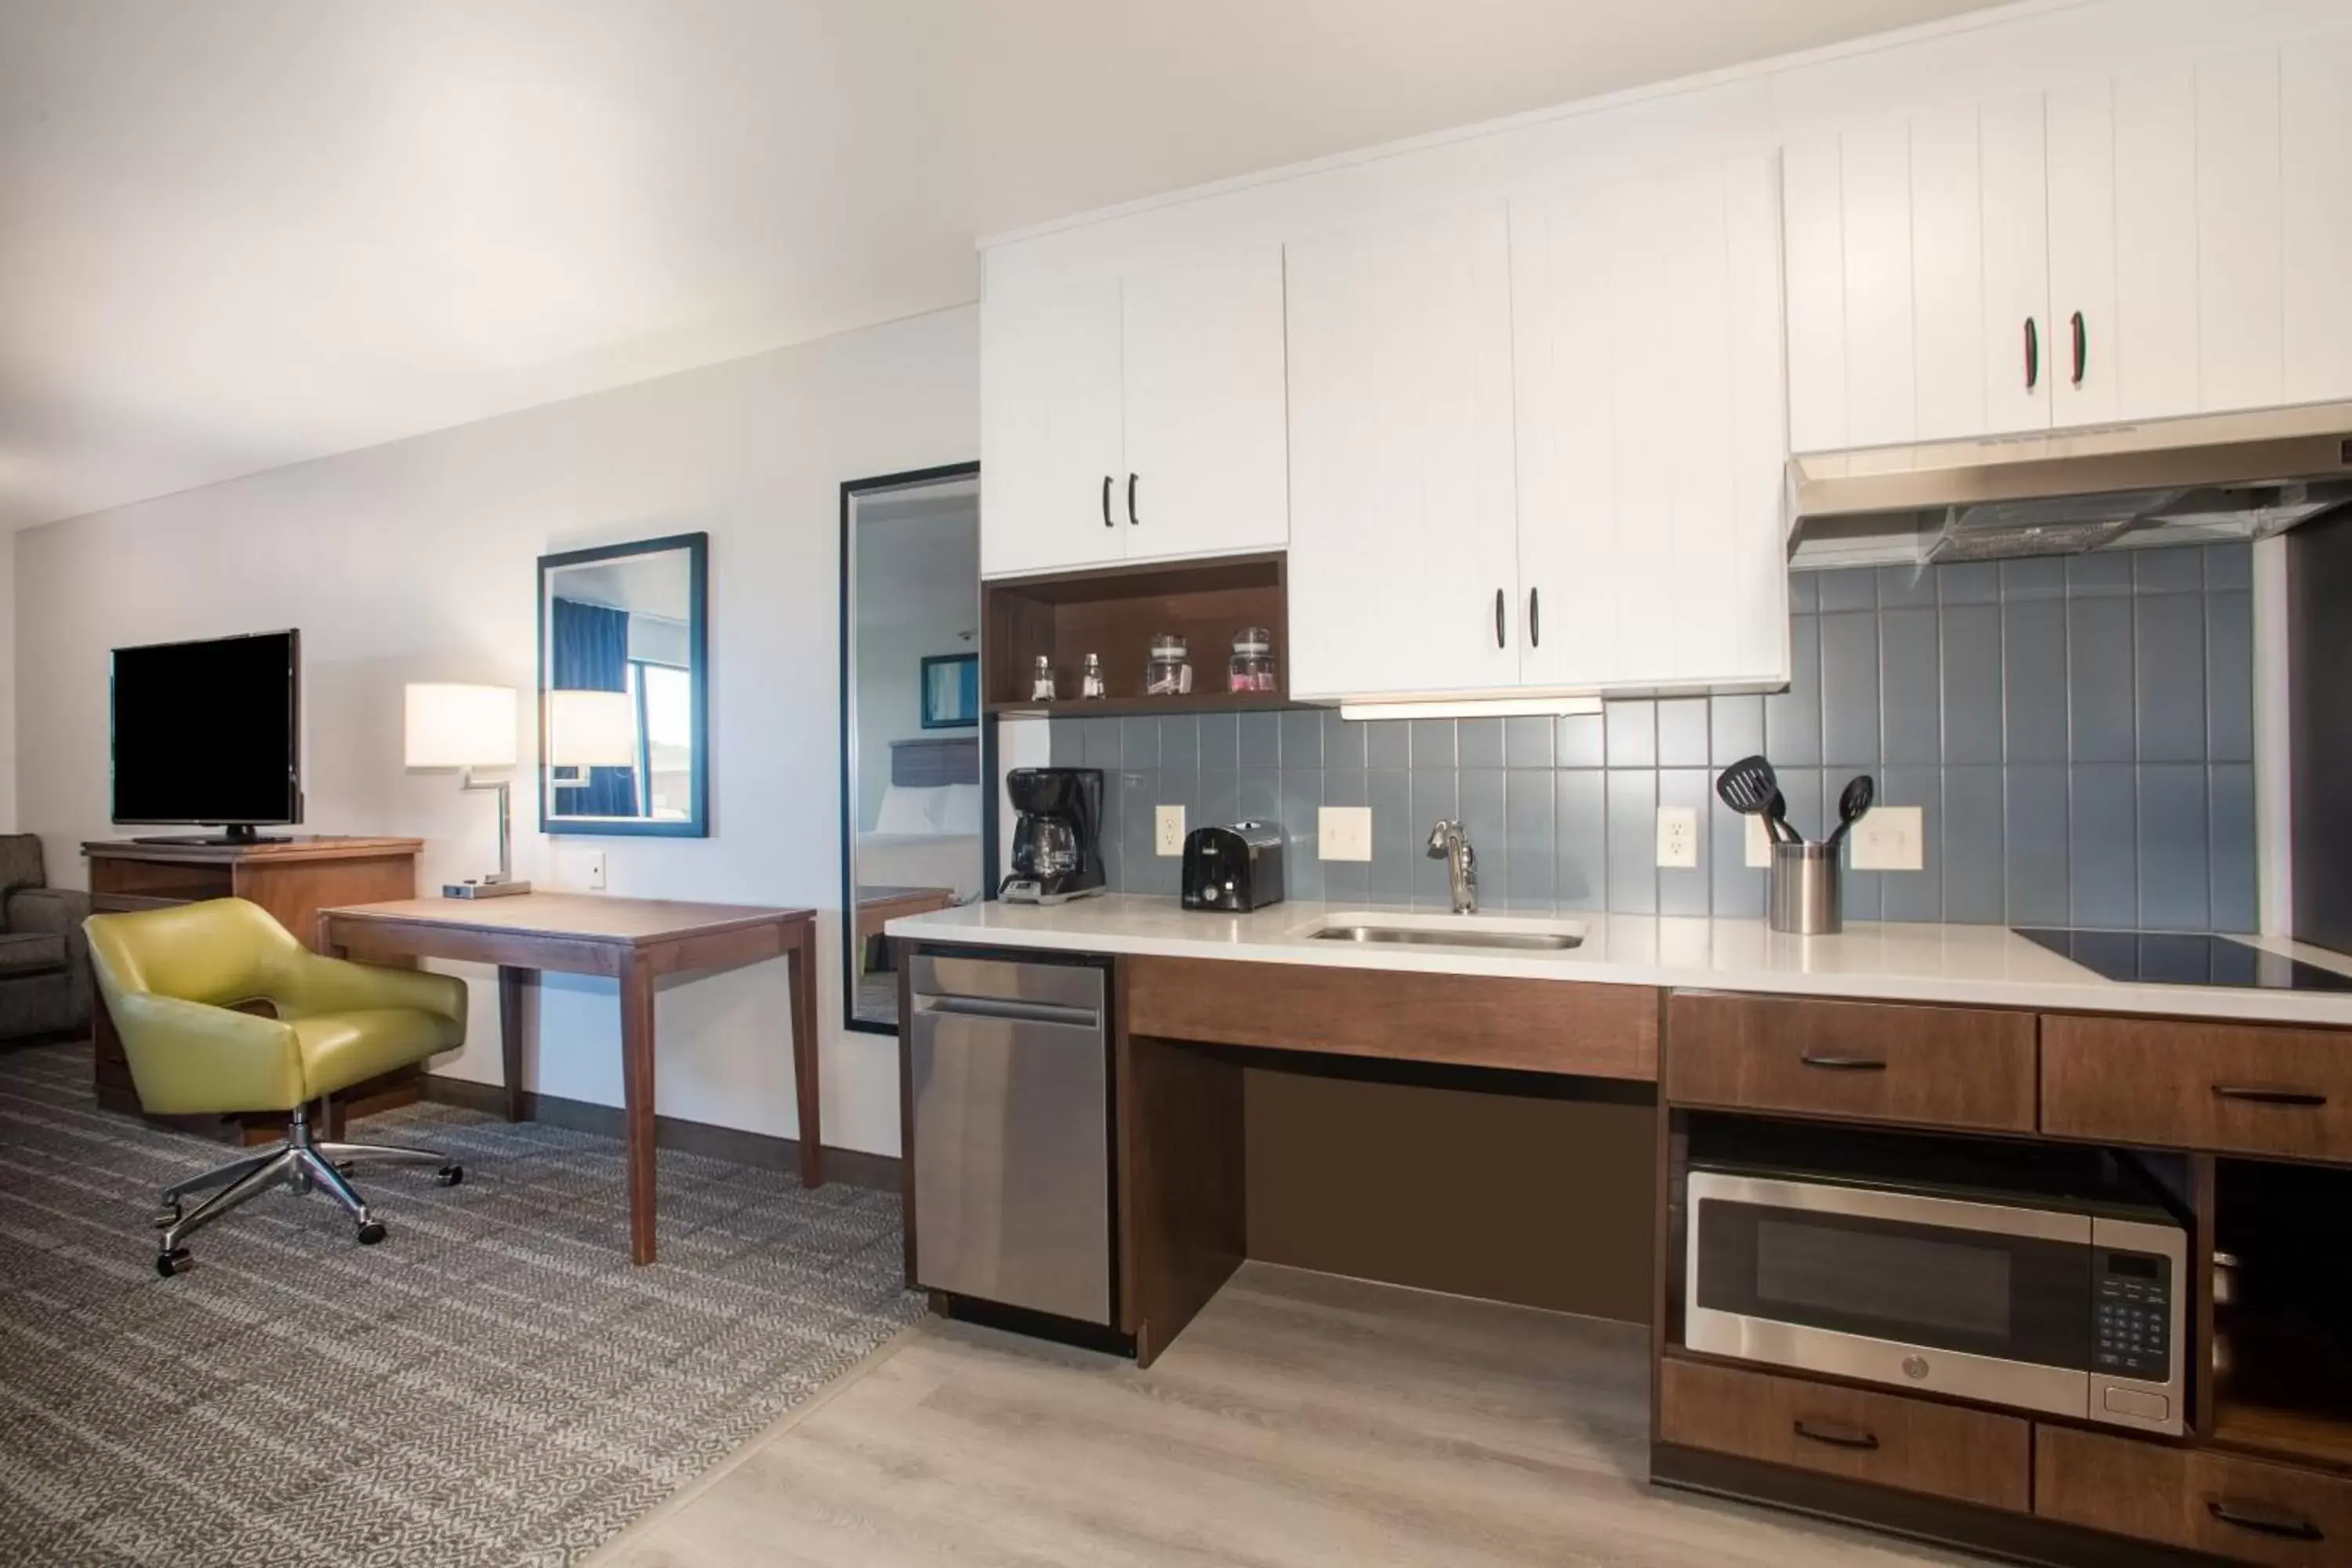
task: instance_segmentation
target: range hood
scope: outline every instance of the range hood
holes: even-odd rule
[[[2352,404],[2339,403],[1990,438],[1803,455],[1790,461],[1790,562],[1797,566],[1955,562],[2079,552],[2100,548],[2265,537],[2352,500]]]

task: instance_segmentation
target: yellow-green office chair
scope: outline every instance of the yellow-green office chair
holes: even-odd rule
[[[285,1110],[290,1124],[285,1142],[166,1189],[155,1224],[162,1234],[155,1267],[167,1278],[188,1265],[186,1237],[278,1183],[302,1193],[320,1187],[352,1214],[361,1244],[378,1243],[385,1232],[340,1168],[356,1161],[436,1165],[444,1186],[462,1181],[463,1170],[436,1151],[312,1141],[306,1112],[310,1101],[464,1043],[467,1013],[465,983],[446,975],[352,963],[311,953],[256,903],[231,898],[137,912],[94,915],[85,922],[99,988],[119,1033],[142,1106],[152,1114]],[[212,1193],[193,1213],[182,1214],[181,1198],[198,1191]],[[234,1009],[253,1001],[272,1004],[275,1018]]]

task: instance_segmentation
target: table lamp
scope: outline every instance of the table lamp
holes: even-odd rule
[[[405,763],[412,769],[461,769],[461,790],[495,790],[497,798],[499,867],[496,875],[443,886],[445,898],[475,899],[530,892],[531,884],[512,878],[509,783],[504,780],[483,782],[474,779],[475,768],[511,768],[517,763],[517,692],[511,688],[446,683],[412,683],[405,686]]]
[[[549,693],[548,747],[550,766],[560,772],[576,773],[576,782],[558,776],[557,784],[587,783],[588,770],[596,767],[635,768],[639,763],[636,711],[633,696],[625,691],[555,689]]]

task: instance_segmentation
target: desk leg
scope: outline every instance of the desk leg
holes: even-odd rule
[[[803,1187],[815,1188],[824,1184],[820,1103],[819,1046],[816,1026],[814,922],[805,921],[798,923],[797,939],[788,953],[800,1173]]]
[[[628,1195],[633,1262],[644,1266],[655,1260],[656,1122],[655,1118],[655,987],[652,969],[641,953],[632,953],[619,976]]]
[[[499,966],[499,1010],[507,1121],[516,1123],[526,1119],[522,1076],[526,987],[537,984],[538,971],[502,964]]]

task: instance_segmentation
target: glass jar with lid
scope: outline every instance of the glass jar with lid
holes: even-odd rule
[[[1171,633],[1162,633],[1151,638],[1144,694],[1156,697],[1189,694],[1192,689],[1192,671],[1189,660],[1189,646],[1186,637]]]
[[[1263,627],[1245,627],[1237,632],[1233,640],[1228,689],[1230,692],[1275,693],[1278,687],[1271,631]]]

